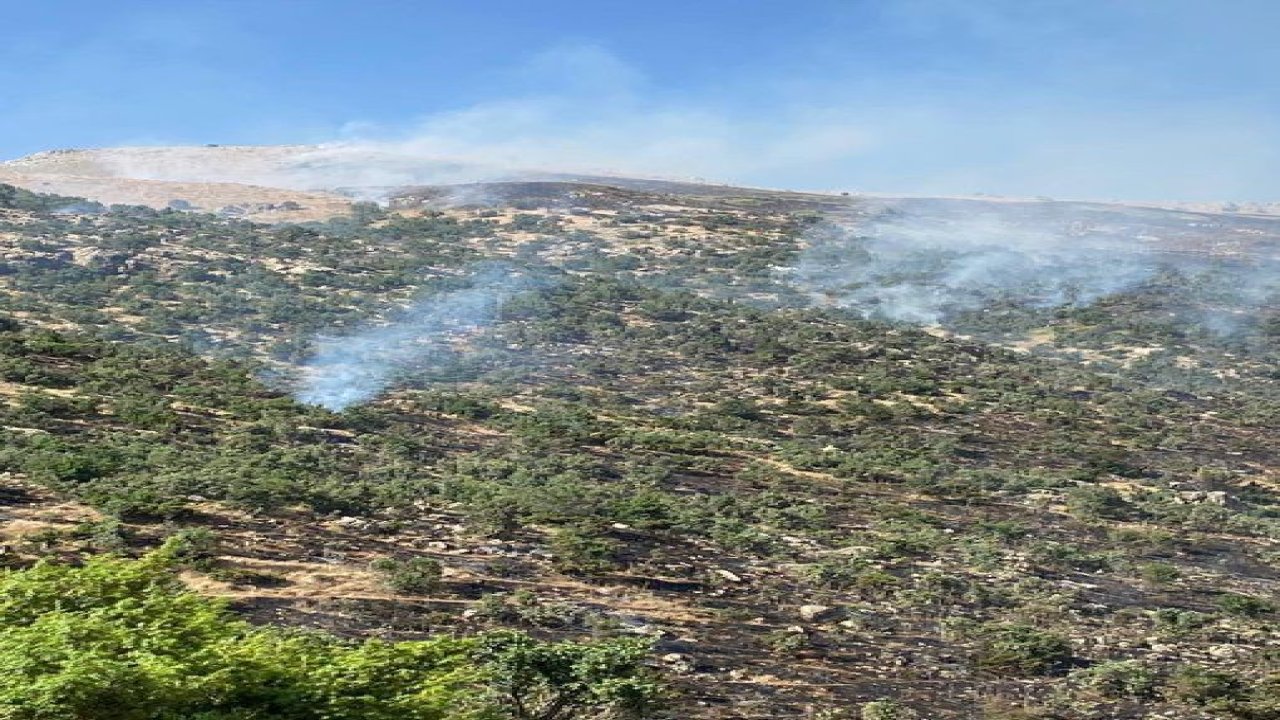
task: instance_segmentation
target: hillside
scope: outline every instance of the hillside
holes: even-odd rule
[[[221,169],[198,155],[201,150],[207,153],[210,149],[137,148],[135,152],[62,150],[51,151],[0,163],[0,182],[44,193],[81,197],[105,204],[145,205],[159,210],[170,206],[268,222],[294,222],[320,220],[349,212],[351,198],[316,187],[296,187],[276,182],[282,178],[267,174],[264,168],[295,149],[285,147],[273,152],[260,147],[242,156],[247,160]]]
[[[585,172],[554,168],[495,166],[465,158],[424,156],[420,149],[392,144],[337,142],[313,145],[252,145],[148,146],[49,150],[0,163],[0,181],[40,192],[78,195],[106,203],[139,204],[161,209],[172,199],[184,199],[209,212],[223,206],[268,203],[286,193],[298,203],[317,205],[317,211],[306,215],[264,215],[255,219],[267,222],[317,220],[344,210],[329,204],[340,198],[381,199],[418,186],[530,181],[602,184],[665,194],[788,199],[823,205],[840,205],[847,193],[804,193],[735,187],[667,178],[639,178],[620,173]],[[1008,207],[1079,206],[1165,224],[1160,218],[1182,224],[1195,221],[1247,226],[1252,219],[1270,223],[1280,212],[1280,203],[1204,201],[1055,203],[1047,198],[1009,198],[987,195],[958,198],[908,197],[854,193],[868,200],[954,203],[988,212],[999,212]]]
[[[92,208],[75,199],[0,192],[0,425],[5,563],[19,568],[45,556],[144,551],[176,533],[206,532],[201,556],[182,577],[257,623],[322,627],[344,636],[405,639],[517,627],[544,638],[639,637],[652,641],[651,662],[679,692],[669,713],[711,718],[858,717],[860,707],[902,705],[930,718],[1276,718],[1280,453],[1280,319],[1275,301],[1280,222],[1257,217],[1074,203],[847,197],[596,177],[424,186],[398,178],[387,208],[364,202],[325,222],[267,225],[236,217],[138,207]],[[390,364],[368,402],[330,409],[295,399],[331,347],[349,348],[336,366]],[[471,291],[503,298],[460,319],[425,324]],[[411,558],[438,560],[443,576],[431,583],[405,582]],[[496,294],[483,277],[495,260],[518,289]],[[80,157],[57,173],[103,176]]]

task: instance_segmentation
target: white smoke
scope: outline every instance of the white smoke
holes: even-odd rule
[[[953,312],[979,309],[998,300],[1043,307],[1073,304],[1085,305],[1099,298],[1133,288],[1157,273],[1158,265],[1138,248],[1122,248],[1113,239],[1097,240],[1066,225],[1030,227],[1015,224],[999,216],[972,212],[956,216],[908,214],[890,209],[874,220],[857,223],[828,223],[808,233],[807,245],[794,265],[778,271],[781,279],[810,295],[816,303],[850,308],[868,317],[935,325]]]
[[[319,405],[337,411],[370,400],[391,385],[400,375],[413,371],[446,368],[457,363],[467,352],[463,344],[467,337],[494,324],[504,303],[540,285],[540,281],[501,264],[487,264],[471,271],[467,288],[422,297],[386,324],[367,328],[350,335],[319,337],[316,342],[316,353],[303,366],[295,397],[302,402]]]

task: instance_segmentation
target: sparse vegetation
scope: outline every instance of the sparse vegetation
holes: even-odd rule
[[[754,717],[799,717],[828,706],[866,717],[1222,717],[1255,720],[1273,712],[1276,568],[1276,339],[1265,317],[1230,338],[1187,332],[1167,315],[1187,303],[1231,303],[1220,281],[1192,269],[1086,308],[1000,308],[949,318],[951,336],[863,319],[788,291],[773,271],[793,258],[813,220],[808,208],[761,196],[677,197],[614,189],[571,190],[571,212],[519,184],[495,207],[393,212],[371,205],[330,223],[274,227],[207,215],[128,208],[53,215],[75,201],[10,191],[0,223],[0,507],[13,521],[1,539],[10,587],[100,597],[100,613],[42,606],[6,628],[3,702],[15,718],[74,717],[113,704],[143,717],[248,717],[435,717],[444,712],[565,720],[649,709],[672,686],[678,715],[719,717],[729,704]],[[450,369],[416,368],[378,401],[336,413],[289,398],[289,377],[318,332],[352,328],[426,291],[455,289],[468,262],[499,255],[556,280],[505,305],[493,331],[464,338],[469,353]],[[36,668],[19,649],[37,647],[68,662]],[[125,590],[154,611],[155,624],[126,607]],[[174,571],[207,595],[229,597],[229,607],[182,588]],[[80,554],[116,553],[144,559],[89,559],[76,568]],[[330,679],[306,686],[296,665]],[[1162,347],[1135,361],[1125,347]]]

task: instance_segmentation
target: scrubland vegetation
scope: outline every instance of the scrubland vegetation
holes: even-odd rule
[[[266,226],[208,216],[122,207],[57,215],[74,200],[0,192],[0,449],[6,574],[0,594],[0,718],[349,718],[690,716],[852,718],[1280,718],[1278,440],[1277,315],[1266,309],[1221,334],[1190,322],[1205,307],[1227,304],[1220,267],[1174,269],[1141,289],[1084,307],[1006,308],[957,315],[941,329],[877,322],[799,295],[773,272],[798,253],[814,213],[742,199],[613,194],[567,208],[510,198],[492,207],[397,213],[362,205],[352,217],[308,226]],[[554,280],[504,305],[499,322],[445,366],[406,367],[379,401],[335,413],[290,398],[291,377],[317,334],[348,331],[423,293],[456,288],[467,264],[496,257]]]

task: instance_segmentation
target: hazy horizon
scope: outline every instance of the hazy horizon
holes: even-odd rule
[[[1280,18],[1280,7],[1254,0],[1205,5],[1184,0],[1107,2],[913,0],[701,3],[695,9],[664,1],[638,7],[559,0],[533,8],[507,0],[463,8],[378,1],[354,7],[333,1],[263,6],[232,0],[156,8],[140,2],[119,2],[108,17],[83,0],[59,0],[13,11],[1,37],[0,159],[56,148],[149,145],[356,143],[414,158],[452,158],[499,167],[626,173],[792,189],[919,194],[1041,196],[1088,199],[1265,201],[1280,199],[1280,94],[1268,76],[1280,53],[1266,35]]]

